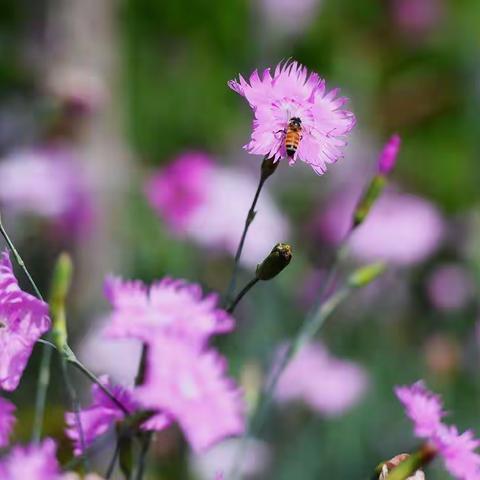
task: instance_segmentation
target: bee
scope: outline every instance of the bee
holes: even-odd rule
[[[300,142],[302,138],[302,120],[298,117],[293,117],[289,120],[287,129],[284,131],[285,135],[284,142],[285,140],[285,147],[287,155],[292,160],[298,148]]]

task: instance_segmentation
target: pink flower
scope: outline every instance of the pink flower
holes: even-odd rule
[[[447,426],[440,421],[444,415],[442,403],[440,397],[427,390],[423,382],[418,382],[410,386],[396,387],[395,391],[397,396],[404,406],[407,415],[413,422],[415,435],[420,438],[426,439],[430,448],[443,459],[446,469],[455,477],[460,480],[472,480],[480,478],[480,455],[474,451],[480,446],[480,441],[476,439],[470,430],[460,434],[455,426]]]
[[[89,407],[80,411],[80,420],[85,446],[87,448],[92,445],[96,438],[104,434],[117,422],[122,421],[125,417],[125,413],[102,391],[98,385],[94,384],[92,387],[92,402]],[[132,414],[139,409],[139,404],[133,398],[132,391],[124,387],[117,385],[111,383],[107,376],[101,376],[100,380],[123,406]],[[81,455],[82,451],[79,432],[77,426],[76,414],[72,412],[66,412],[65,417],[67,426],[66,433],[69,438],[74,441],[74,451],[75,455]],[[161,430],[168,426],[171,422],[166,415],[159,413],[145,422],[141,427],[146,430]]]
[[[9,211],[15,214],[33,214],[51,220],[60,231],[70,235],[74,232],[84,232],[90,227],[92,219],[92,209],[85,179],[80,170],[79,163],[72,148],[56,146],[50,146],[33,149],[16,151],[7,156],[0,164],[0,177],[2,181],[2,187],[0,191],[0,203],[6,206]]]
[[[157,338],[155,344],[150,347],[145,383],[137,389],[137,397],[144,407],[157,409],[168,414],[178,422],[193,449],[197,452],[202,451],[227,437],[242,434],[244,430],[244,415],[240,392],[232,380],[226,376],[226,360],[211,349],[200,352],[181,340],[173,338]]]
[[[7,446],[9,443],[9,438],[14,426],[16,420],[14,415],[15,407],[12,403],[0,397],[0,448]]]
[[[146,342],[150,342],[155,339],[155,335],[162,334],[177,336],[190,341],[197,345],[205,343],[211,335],[231,331],[234,326],[234,319],[223,310],[218,307],[218,297],[215,293],[204,297],[200,286],[196,284],[190,284],[185,281],[166,278],[153,284],[149,289],[140,281],[126,281],[111,277],[106,280],[105,289],[106,295],[114,309],[110,318],[110,322],[105,331],[106,335],[119,338],[137,338]]]
[[[351,254],[358,260],[367,262],[379,260],[383,260],[391,264],[406,266],[418,263],[426,259],[440,246],[444,233],[444,221],[438,209],[428,201],[420,197],[387,190],[382,195],[375,203],[365,221],[354,233],[349,242]],[[333,244],[338,244],[344,237],[351,225],[353,212],[360,195],[360,189],[352,188],[347,194],[341,193],[333,196],[323,211],[314,222],[314,229],[320,233],[323,238]]]
[[[34,345],[37,341],[50,327],[50,320],[48,316],[48,305],[44,302],[21,290],[14,275],[8,252],[5,250],[0,257],[0,388],[11,391],[17,387],[32,351]]]
[[[421,438],[427,438],[433,434],[438,430],[442,418],[445,414],[442,403],[441,398],[427,390],[423,382],[420,381],[410,386],[395,387],[395,393],[405,408],[406,414],[414,422],[414,431],[417,436]]]
[[[378,172],[383,175],[387,175],[392,171],[395,166],[401,143],[401,139],[399,135],[395,134],[389,140],[384,147],[383,151],[382,151],[378,161]]]
[[[8,456],[0,461],[0,479],[5,480],[60,480],[61,476],[60,467],[56,458],[56,445],[53,440],[48,438],[40,444],[33,444],[25,447],[17,446],[12,449]]]
[[[436,28],[440,23],[444,14],[444,0],[392,0],[392,11],[394,20],[401,29],[407,34],[423,35]]]
[[[297,400],[303,400],[309,407],[323,415],[331,417],[341,415],[360,401],[361,397],[365,394],[368,382],[368,377],[364,369],[352,362],[338,359],[330,355],[324,346],[319,343],[312,343],[303,347],[302,349],[286,368],[279,380],[276,391],[276,398],[282,402]]]
[[[338,88],[327,93],[325,82],[315,73],[309,73],[306,68],[294,61],[288,61],[283,64],[278,64],[272,77],[269,69],[265,69],[261,77],[256,69],[252,74],[248,83],[240,74],[239,81],[233,80],[228,83],[233,90],[245,97],[254,112],[253,132],[250,143],[244,147],[249,153],[272,157],[276,160],[287,157],[285,145],[285,133],[292,118],[300,119],[301,126],[301,138],[298,149],[290,159],[292,165],[298,158],[312,166],[316,173],[323,174],[326,170],[326,164],[334,162],[343,156],[342,149],[346,144],[342,137],[349,133],[355,124],[354,114],[341,108],[348,100],[344,97],[337,98]]]
[[[203,152],[188,152],[179,156],[166,168],[157,172],[147,183],[146,190],[149,202],[175,236],[187,238],[215,252],[224,251],[234,255],[236,251],[247,213],[257,188],[258,180],[254,175],[240,170],[216,165],[213,159]],[[250,227],[250,231],[245,244],[241,262],[248,267],[255,267],[270,251],[273,245],[288,238],[289,225],[274,203],[265,186],[257,206],[258,213]]]

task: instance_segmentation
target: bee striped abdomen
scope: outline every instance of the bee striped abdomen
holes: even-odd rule
[[[292,117],[289,121],[285,136],[285,147],[287,156],[292,159],[297,151],[301,138],[301,133],[302,129],[301,124],[301,120],[297,117]]]

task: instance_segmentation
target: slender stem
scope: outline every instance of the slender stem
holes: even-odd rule
[[[78,432],[79,436],[79,440],[81,453],[83,462],[85,467],[87,471],[89,470],[88,465],[88,458],[87,458],[85,441],[84,432],[82,427],[80,411],[80,403],[75,389],[71,381],[68,371],[68,367],[67,360],[62,355],[60,358],[62,374],[71,405],[75,418],[76,428]]]
[[[41,361],[37,383],[37,391],[35,405],[35,414],[32,431],[32,442],[39,443],[42,433],[46,404],[47,392],[50,381],[50,368],[52,353],[51,347],[54,344],[44,344],[42,347],[42,352]]]
[[[117,440],[115,448],[114,453],[107,469],[107,471],[105,475],[105,480],[109,480],[113,474],[115,467],[115,465],[118,459],[120,451],[120,442],[117,438]]]
[[[233,313],[237,305],[241,300],[246,293],[259,281],[259,277],[255,277],[247,283],[237,296],[232,302],[226,311],[229,313]]]
[[[242,253],[244,245],[249,228],[255,217],[255,208],[259,198],[262,189],[265,182],[268,177],[261,171],[259,183],[253,200],[249,210],[246,218],[244,227],[238,247],[235,255],[234,264],[232,275],[229,284],[226,295],[226,301],[229,302],[235,290],[237,278],[239,267],[239,263]]]
[[[141,448],[139,456],[137,468],[135,478],[135,480],[142,480],[144,474],[146,463],[146,459],[153,435],[153,432],[144,432],[141,437]]]

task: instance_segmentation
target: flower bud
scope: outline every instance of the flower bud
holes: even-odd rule
[[[256,273],[256,277],[260,280],[270,280],[276,276],[290,263],[292,256],[292,250],[290,245],[283,243],[278,243],[272,250],[262,263],[257,266]]]
[[[276,170],[279,164],[279,161],[275,161],[274,158],[271,158],[266,156],[263,160],[261,166],[261,177],[263,181],[264,181],[272,175]]]
[[[378,480],[384,480],[388,479],[390,472],[401,463],[409,458],[410,454],[399,454],[390,460],[384,463],[381,467],[380,475],[378,476]],[[414,474],[408,477],[404,480],[425,480],[425,476],[422,470],[416,470]]]
[[[386,180],[384,176],[378,174],[374,176],[369,185],[363,194],[355,209],[353,217],[353,226],[354,228],[360,225],[365,220],[369,213],[373,205],[383,191],[386,184]]]
[[[70,288],[73,269],[71,257],[67,253],[62,253],[59,257],[55,266],[51,286],[49,303],[53,325],[53,334],[55,343],[61,352],[67,342],[67,332],[65,308],[66,297]]]
[[[392,171],[395,166],[397,157],[399,152],[401,143],[401,139],[399,135],[395,134],[389,139],[380,155],[377,168],[379,174],[384,175],[388,175]]]
[[[353,272],[348,279],[348,285],[353,288],[360,288],[365,286],[371,283],[384,273],[386,269],[386,265],[382,262],[377,262],[361,267]]]

